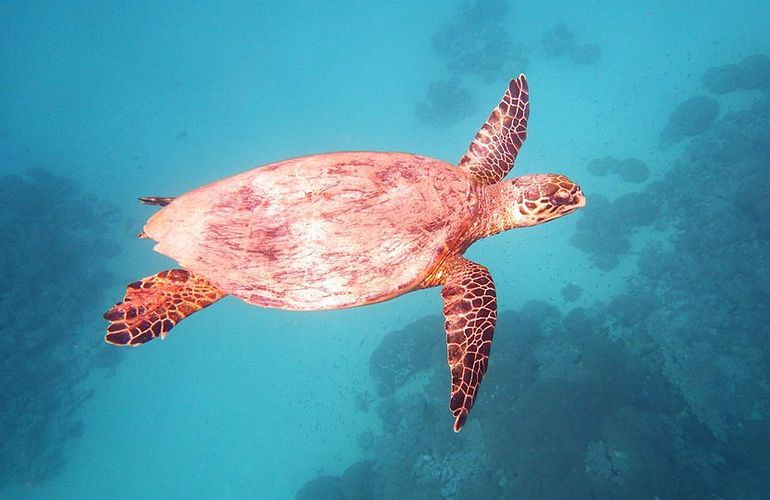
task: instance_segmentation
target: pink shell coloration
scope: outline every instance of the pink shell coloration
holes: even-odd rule
[[[252,304],[283,309],[306,310],[342,308],[382,301],[416,289],[445,256],[466,248],[468,229],[478,215],[478,192],[469,175],[451,164],[422,156],[398,153],[346,152],[302,157],[267,165],[215,182],[182,195],[151,217],[144,228],[145,234],[158,242],[154,249],[178,261],[185,268],[210,280],[217,287]]]

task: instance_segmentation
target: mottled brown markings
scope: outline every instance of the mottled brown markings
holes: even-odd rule
[[[540,186],[534,185],[529,187],[524,191],[524,195],[525,199],[529,201],[536,202],[541,199],[541,195]]]
[[[266,261],[278,262],[279,258],[279,252],[271,248],[265,249],[247,249],[247,252],[253,254],[262,256]]]
[[[509,87],[497,107],[493,109],[488,118],[474,138],[465,154],[459,162],[459,166],[468,171],[480,184],[493,184],[500,181],[512,168],[516,157],[527,135],[526,129],[529,112],[529,99],[527,83],[523,74],[510,82]]]
[[[270,200],[258,195],[250,185],[241,186],[235,191],[222,193],[218,201],[214,206],[219,210],[234,209],[240,206],[249,206],[264,209],[270,205]]]
[[[428,230],[426,231],[432,232],[437,230],[446,225],[446,223],[442,221],[437,220],[429,223],[425,226],[424,230]],[[415,228],[415,230],[419,231],[423,231],[423,228]]]
[[[542,196],[546,197],[551,196],[558,191],[559,187],[554,183],[550,183],[546,184],[541,187],[542,191]]]
[[[190,243],[174,247],[170,238],[160,242],[159,249],[195,273],[206,276],[218,286],[251,303],[262,305],[282,303],[284,309],[332,308],[358,305],[386,299],[414,289],[442,256],[470,243],[465,240],[466,230],[475,214],[476,200],[473,186],[463,173],[445,163],[415,155],[362,153],[342,153],[284,163],[282,173],[264,166],[242,181],[252,187],[265,186],[260,196],[271,197],[271,213],[263,218],[250,207],[229,207],[226,214],[205,214],[203,228],[196,227],[184,235]],[[270,284],[266,292],[252,291],[253,283]],[[298,188],[312,197],[304,199],[292,195]],[[334,160],[340,172],[332,175],[327,166]],[[259,181],[260,172],[273,170],[276,174]],[[175,205],[179,209],[189,202],[183,195]],[[200,249],[194,256],[184,253],[193,245]],[[376,176],[377,171],[391,172],[389,176]],[[323,192],[328,199],[312,199]],[[223,185],[222,192],[238,191]],[[344,184],[336,178],[343,175],[346,180]],[[365,162],[355,158],[369,158]]]
[[[572,196],[568,190],[564,189],[559,190],[554,192],[550,199],[551,203],[558,206],[566,204],[570,202]]]
[[[109,343],[117,345],[127,345],[136,346],[158,337],[164,337],[173,326],[187,316],[222,298],[225,294],[206,280],[182,269],[167,270],[143,279],[128,286],[123,301],[119,302],[104,314],[104,318],[110,322],[105,339]]]
[[[451,381],[450,409],[455,419],[454,430],[458,431],[462,428],[473,405],[481,382],[486,372],[497,313],[495,287],[488,269],[457,255],[448,258],[442,265],[440,274],[444,277],[441,295],[444,301],[444,310],[447,347],[447,359],[450,367]]]
[[[361,159],[352,159],[354,160],[349,160],[335,164],[333,168],[337,168],[346,169],[347,166],[372,166],[373,162],[369,160]],[[346,171],[345,169],[340,172]]]
[[[265,238],[279,238],[284,236],[288,233],[288,228],[284,225],[278,225],[280,226],[267,227],[259,231],[259,236]]]

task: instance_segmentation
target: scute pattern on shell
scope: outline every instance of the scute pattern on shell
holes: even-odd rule
[[[183,267],[209,279],[215,286],[252,304],[283,309],[311,310],[347,307],[386,300],[416,288],[424,278],[447,255],[466,245],[467,230],[477,216],[478,194],[468,173],[441,161],[411,154],[348,152],[302,157],[258,168],[203,187],[179,197],[149,220],[144,233],[159,242],[155,249],[177,260]]]

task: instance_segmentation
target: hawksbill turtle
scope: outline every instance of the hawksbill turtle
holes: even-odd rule
[[[459,431],[466,421],[487,368],[497,313],[496,294],[492,277],[486,267],[462,257],[465,250],[478,239],[514,228],[527,227],[553,220],[584,206],[585,199],[580,187],[561,174],[528,175],[504,181],[527,135],[530,96],[524,74],[510,81],[508,88],[456,166],[443,161],[419,155],[393,152],[340,152],[299,157],[263,166],[206,185],[175,198],[147,197],[139,200],[163,207],[148,220],[139,236],[156,240],[155,250],[177,261],[183,269],[166,270],[128,285],[124,298],[103,315],[110,322],[105,339],[110,344],[136,346],[158,337],[163,338],[184,318],[230,294],[252,305],[290,310],[317,310],[346,308],[384,301],[418,289],[441,286],[448,361],[451,373],[450,409],[454,418],[454,431]]]

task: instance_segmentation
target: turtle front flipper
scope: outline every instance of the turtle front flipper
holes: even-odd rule
[[[226,295],[207,280],[182,269],[174,269],[161,272],[128,285],[123,301],[118,303],[104,314],[104,318],[110,322],[105,339],[109,344],[137,346],[158,337],[165,338],[171,328],[187,316],[217,301]]]
[[[460,160],[459,167],[469,172],[477,182],[487,185],[496,183],[503,179],[512,168],[517,155],[527,136],[527,122],[529,114],[529,101],[528,86],[525,76],[522,74],[510,81],[509,86],[497,107],[493,110],[485,123],[475,136],[464,156]]]
[[[444,277],[441,295],[444,301],[444,311],[448,362],[451,372],[451,386],[450,409],[455,419],[454,431],[459,432],[466,420],[477,396],[478,388],[486,372],[497,315],[496,293],[491,275],[485,267],[470,261],[461,256],[457,256],[444,264],[442,271]]]

